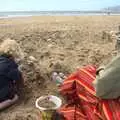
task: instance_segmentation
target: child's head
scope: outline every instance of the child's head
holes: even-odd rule
[[[24,58],[24,54],[21,49],[19,45],[15,40],[7,39],[3,41],[0,46],[0,54],[7,57],[13,57],[16,61],[18,59],[22,60]]]

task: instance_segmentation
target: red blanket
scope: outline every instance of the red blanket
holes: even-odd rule
[[[67,104],[60,108],[59,112],[64,116],[65,120],[120,120],[120,104],[119,99],[109,100],[101,100],[101,99],[96,97],[94,88],[92,84],[93,80],[95,80],[96,74],[96,67],[94,66],[87,66],[80,69],[74,73],[69,76],[68,77],[60,88],[60,92],[66,99],[68,104]]]

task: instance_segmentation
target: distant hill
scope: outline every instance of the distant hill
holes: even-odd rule
[[[110,7],[107,8],[104,8],[103,11],[114,12],[120,12],[120,5],[116,6]]]

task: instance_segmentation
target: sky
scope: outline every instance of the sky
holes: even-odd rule
[[[103,8],[110,7],[108,6],[113,6],[120,5],[120,0],[0,0],[0,11],[33,11],[31,10],[37,11],[54,10],[64,10],[62,11],[67,10],[99,10]]]

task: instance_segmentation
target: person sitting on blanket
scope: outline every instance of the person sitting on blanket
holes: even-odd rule
[[[120,55],[117,55],[113,60],[104,67],[101,67],[97,69],[97,67],[93,65],[89,65],[79,68],[79,69],[68,76],[67,77],[60,86],[59,89],[60,94],[66,99],[66,104],[62,106],[59,110],[59,114],[61,114],[64,118],[64,120],[119,120],[120,116],[120,72],[119,74],[120,68]]]
[[[24,85],[23,79],[22,77],[22,73],[19,71],[17,63],[18,61],[18,57],[20,62],[20,58],[22,61],[23,55],[23,53],[22,53],[20,48],[18,44],[17,44],[15,40],[7,39],[5,40],[4,40],[2,44],[0,46],[0,110],[2,110],[10,106],[16,102],[19,98],[21,94],[22,89]]]

